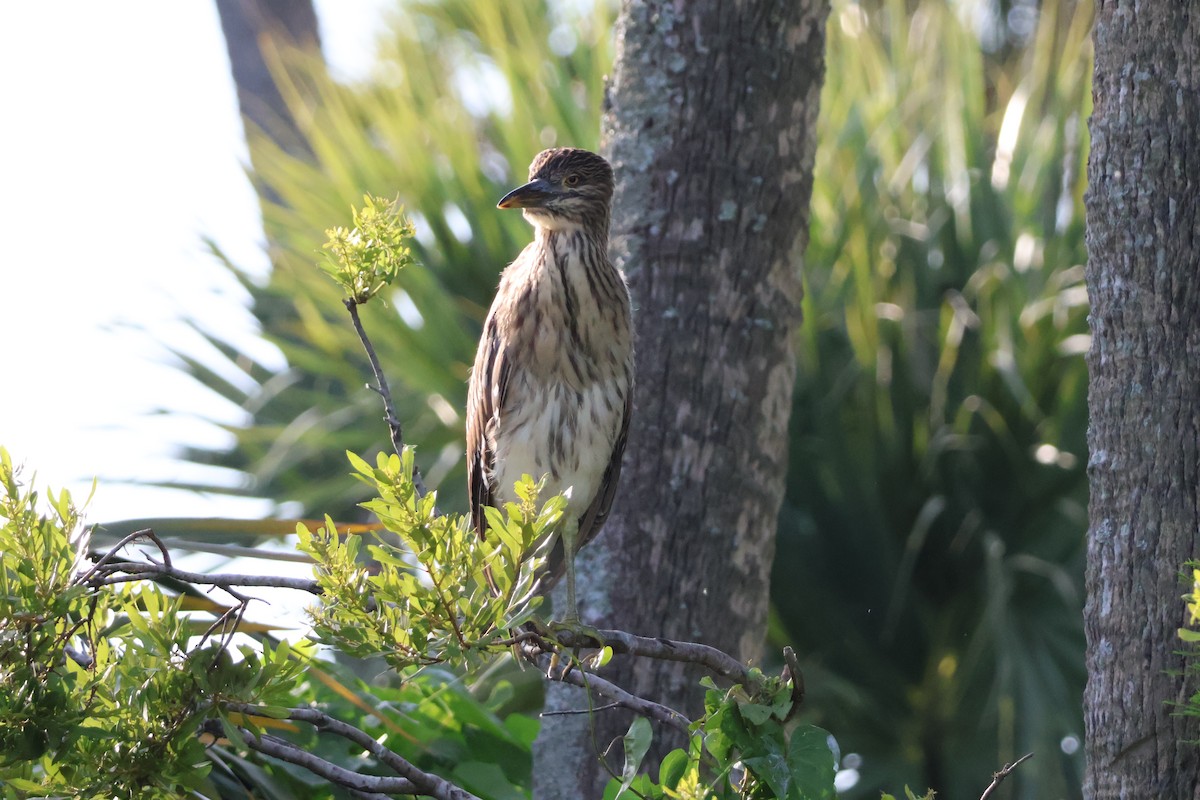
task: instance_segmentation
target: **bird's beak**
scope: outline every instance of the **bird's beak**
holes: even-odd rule
[[[541,178],[532,181],[509,192],[498,202],[497,207],[502,209],[519,208],[534,208],[544,206],[554,193],[551,183]]]

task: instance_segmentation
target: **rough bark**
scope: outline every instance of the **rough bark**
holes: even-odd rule
[[[317,19],[311,0],[216,0],[242,118],[269,135],[287,151],[297,155],[307,152],[301,138],[296,135],[291,115],[270,72],[264,53],[267,48],[278,48],[285,45],[304,48],[319,54],[320,40]]]
[[[1200,719],[1176,715],[1174,706],[1197,688],[1184,675],[1176,629],[1184,623],[1180,569],[1186,560],[1196,558],[1200,526],[1200,204],[1200,16],[1195,3],[1103,1],[1098,4],[1095,34],[1094,108],[1087,202],[1088,283],[1091,305],[1089,472],[1091,489],[1085,621],[1089,680],[1085,693],[1087,771],[1084,795],[1094,798],[1200,798]]]
[[[793,335],[800,321],[801,259],[806,244],[817,113],[824,66],[825,0],[706,0],[687,3],[625,0],[617,27],[617,58],[604,121],[604,146],[617,175],[612,232],[614,261],[625,270],[632,290],[638,339],[635,409],[621,482],[612,515],[600,537],[580,555],[583,618],[594,624],[643,634],[701,641],[746,659],[761,659],[777,514],[783,497],[788,423],[794,378]],[[594,755],[630,724],[628,716],[605,710],[591,723],[586,715],[546,717],[535,751],[535,795],[538,799],[597,797],[609,777]],[[698,670],[648,660],[613,664],[609,676],[631,691],[696,716],[703,710]],[[580,690],[555,685],[547,693],[550,710],[587,708]],[[658,727],[657,754],[679,744]],[[619,773],[622,749],[617,744],[610,760]]]

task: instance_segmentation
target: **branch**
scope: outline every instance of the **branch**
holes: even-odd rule
[[[794,648],[785,645],[783,652],[785,663],[785,669],[782,677],[790,682],[792,689],[791,697],[792,701],[792,706],[787,718],[789,719],[797,713],[803,703],[806,691],[803,674],[799,667]]]
[[[265,734],[257,737],[246,728],[237,728],[250,749],[306,769],[316,775],[342,787],[366,793],[372,798],[397,794],[418,794],[421,790],[408,778],[368,775],[341,767],[299,748],[280,738]]]
[[[311,724],[319,730],[332,733],[348,740],[361,747],[381,762],[409,781],[420,793],[429,795],[437,800],[480,800],[476,796],[435,775],[423,771],[381,744],[364,731],[312,708],[289,708],[287,719]],[[224,709],[250,715],[264,716],[263,709],[255,705],[231,702],[221,704]]]
[[[385,409],[385,420],[388,424],[392,445],[397,455],[402,454],[404,446],[402,426],[395,409],[390,390],[374,348],[363,327],[357,309],[358,303],[354,298],[348,297],[343,301],[349,313],[356,332],[367,354],[377,385],[371,388],[379,394],[383,401]],[[418,467],[414,463],[412,479],[418,497],[424,497],[428,491],[424,484]]]
[[[168,569],[172,567],[171,559],[168,550],[163,542],[152,529],[148,528],[129,533],[119,541],[102,556],[88,572],[76,577],[74,581],[78,586],[87,583],[92,576],[108,564],[122,548],[140,538],[147,539],[157,546],[163,556],[163,565]]]
[[[217,586],[228,591],[232,587],[271,587],[297,590],[316,595],[323,594],[316,580],[265,575],[251,575],[224,573],[208,574],[186,571],[164,565],[120,562],[122,563],[97,565],[104,577],[90,578],[96,585],[106,585],[152,578],[168,578],[192,584]],[[95,567],[89,575],[97,571]]]
[[[664,723],[688,735],[691,722],[685,715],[668,707],[634,695],[613,683],[594,674],[575,669],[566,669],[556,676],[551,668],[552,660],[549,656],[539,659],[539,663],[548,679],[571,684],[596,693],[613,701],[618,705],[648,718]]]
[[[987,800],[992,793],[1009,774],[1018,766],[1025,761],[1033,757],[1034,753],[1031,752],[1026,754],[1010,764],[1005,764],[1000,771],[993,773],[993,779],[991,783],[985,790],[979,800]]]
[[[658,660],[693,663],[702,665],[718,675],[743,685],[752,690],[758,688],[762,681],[753,677],[746,666],[725,652],[705,644],[639,636],[621,630],[597,630],[596,633],[615,654],[646,657]],[[566,646],[572,646],[571,642],[562,642]]]

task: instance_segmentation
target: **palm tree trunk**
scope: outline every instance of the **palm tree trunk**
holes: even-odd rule
[[[587,622],[646,635],[703,641],[747,660],[762,658],[776,520],[784,492],[787,434],[795,367],[791,341],[800,321],[801,265],[807,234],[818,102],[823,79],[825,2],[641,2],[625,1],[617,27],[618,51],[604,123],[605,148],[617,174],[611,247],[631,286],[638,337],[635,407],[620,489],[608,525],[580,557],[581,608]],[[596,716],[594,736],[588,715],[546,716],[535,752],[535,798],[598,797],[608,777],[594,754],[627,729],[629,717],[609,710]],[[696,716],[703,710],[697,672],[679,664],[646,662],[613,664],[609,677],[632,691]],[[587,708],[578,689],[555,685],[548,692],[548,710]],[[657,755],[681,743],[656,730]],[[620,772],[620,746],[611,762]]]
[[[1095,32],[1094,108],[1087,202],[1088,284],[1091,306],[1089,469],[1091,489],[1085,620],[1089,681],[1084,695],[1087,750],[1086,797],[1200,798],[1200,718],[1178,714],[1175,705],[1197,691],[1194,675],[1187,675],[1176,630],[1185,622],[1180,567],[1197,556],[1200,539],[1200,199],[1200,103],[1200,17],[1193,4],[1164,0],[1135,4],[1106,0],[1098,4]]]

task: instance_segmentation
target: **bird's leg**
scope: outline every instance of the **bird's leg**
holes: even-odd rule
[[[564,670],[564,674],[579,663],[579,652],[582,646],[604,648],[604,641],[596,628],[582,624],[578,611],[576,593],[576,579],[575,560],[579,527],[578,520],[574,518],[569,518],[563,521],[560,533],[565,552],[566,602],[566,614],[562,620],[550,622],[548,626],[553,633],[553,637],[560,645],[571,649],[572,655]],[[549,672],[551,675],[558,663],[558,653],[552,657]]]
[[[576,579],[575,564],[576,546],[579,527],[578,521],[573,515],[564,520],[561,535],[564,547],[565,555],[566,586],[567,602],[567,613],[561,624],[565,627],[580,626],[580,620],[577,606],[576,593]]]

